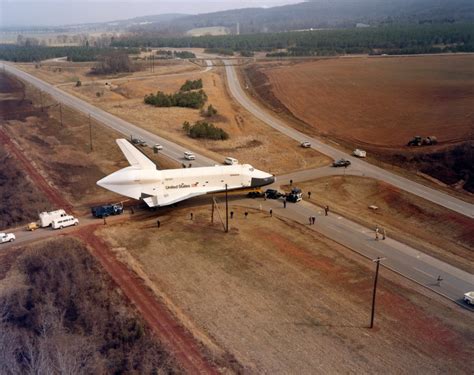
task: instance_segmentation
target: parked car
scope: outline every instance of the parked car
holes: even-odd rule
[[[364,158],[366,157],[366,151],[364,150],[359,149],[355,149],[352,154],[352,155],[357,157]]]
[[[187,160],[195,160],[196,158],[194,154],[194,153],[187,151],[185,152],[184,153],[184,158]]]
[[[163,146],[159,144],[155,144],[153,147],[154,150],[159,151],[159,150],[163,150]]]
[[[352,163],[348,160],[344,159],[340,159],[332,163],[333,167],[346,167],[350,165]]]
[[[0,233],[0,243],[13,242],[16,238],[16,236],[12,233]]]
[[[239,161],[237,159],[230,157],[226,157],[224,160],[224,164],[228,165],[232,165],[239,164]]]
[[[307,141],[305,141],[301,143],[301,147],[305,148],[309,148],[311,147],[311,143]]]
[[[285,195],[274,189],[267,189],[265,192],[265,194],[266,198],[271,199],[278,199],[283,196]]]

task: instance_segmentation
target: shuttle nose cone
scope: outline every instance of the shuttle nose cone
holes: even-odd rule
[[[259,187],[269,185],[274,183],[275,181],[275,177],[271,175],[267,175],[267,177],[259,177],[261,178],[252,177],[251,182],[251,187]]]

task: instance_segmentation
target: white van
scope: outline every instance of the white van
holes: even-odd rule
[[[61,229],[64,227],[66,227],[74,225],[78,225],[79,222],[78,219],[73,217],[73,216],[68,215],[52,221],[52,229]]]
[[[184,152],[184,158],[187,160],[195,160],[196,158],[194,154],[191,152],[188,151]]]
[[[232,165],[239,164],[239,161],[237,159],[230,157],[226,157],[224,161],[224,164],[228,165]]]

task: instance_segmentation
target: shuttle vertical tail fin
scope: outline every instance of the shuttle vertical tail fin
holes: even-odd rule
[[[142,153],[138,150],[130,143],[125,139],[117,139],[116,141],[118,145],[132,167],[134,167],[137,169],[142,169],[146,170],[153,169],[157,169],[155,164]]]

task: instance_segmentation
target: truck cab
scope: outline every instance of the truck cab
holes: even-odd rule
[[[101,218],[106,217],[112,215],[119,215],[119,214],[123,213],[123,206],[120,204],[107,204],[109,205],[104,205],[100,206],[92,207],[91,212],[94,217]]]
[[[287,194],[286,199],[287,201],[295,203],[301,201],[302,199],[302,193],[301,189],[297,188],[293,188],[289,194]]]

